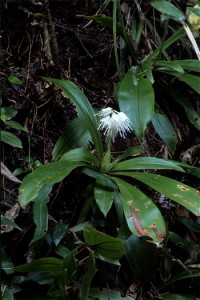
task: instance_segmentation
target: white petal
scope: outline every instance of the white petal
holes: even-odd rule
[[[100,119],[100,123],[98,129],[103,130],[105,135],[106,135],[112,138],[113,143],[118,133],[121,137],[125,137],[127,132],[129,132],[132,130],[131,126],[131,122],[124,112],[119,112],[115,111],[111,108],[109,107],[104,109],[103,109],[96,115],[99,115]]]
[[[110,107],[108,107],[106,108],[101,110],[97,115],[101,117],[105,117],[110,115],[113,111],[114,110]]]

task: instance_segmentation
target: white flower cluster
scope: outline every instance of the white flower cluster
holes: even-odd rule
[[[118,112],[114,110],[110,107],[106,107],[108,108],[103,109],[97,114],[100,118],[100,123],[98,129],[103,131],[106,136],[111,138],[114,143],[115,138],[118,133],[121,137],[125,138],[127,132],[129,132],[132,130],[131,126],[131,122],[127,116],[122,112]]]

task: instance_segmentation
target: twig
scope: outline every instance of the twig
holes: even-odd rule
[[[51,51],[53,59],[53,61],[55,64],[56,66],[58,63],[58,48],[56,36],[55,31],[55,27],[52,20],[51,12],[49,6],[49,2],[48,0],[44,0],[44,1],[46,8],[47,15],[48,21],[48,26],[50,38]]]

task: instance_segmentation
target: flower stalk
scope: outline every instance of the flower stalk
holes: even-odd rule
[[[126,137],[126,134],[132,130],[131,126],[131,122],[127,116],[122,112],[118,112],[109,107],[108,107],[104,109],[103,109],[97,114],[100,118],[100,121],[98,129],[103,131],[103,132],[106,137],[106,150],[102,160],[101,168],[103,172],[108,172],[111,166],[111,142],[114,142],[117,135],[119,135],[124,138]]]

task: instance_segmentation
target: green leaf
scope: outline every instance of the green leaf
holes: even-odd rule
[[[50,195],[52,189],[52,185],[46,185],[40,190],[38,196],[35,198],[33,206],[33,220],[36,226],[36,230],[35,231],[34,236],[29,245],[30,245],[44,237],[48,229],[48,209],[46,204],[49,202],[49,193]]]
[[[11,75],[8,77],[8,81],[13,84],[22,84],[22,82],[18,77]]]
[[[65,257],[63,261],[64,263],[65,269],[67,269],[66,278],[66,284],[68,285],[72,282],[76,280],[77,270],[77,263],[75,257],[75,251],[77,250],[73,249],[75,250],[70,251]]]
[[[53,160],[57,160],[66,152],[74,148],[83,147],[87,147],[87,146],[91,140],[91,136],[89,132],[86,128],[81,120],[78,117],[72,121],[67,125],[62,134],[59,138],[55,145],[52,153],[53,157]]]
[[[192,125],[193,124],[199,131],[200,129],[200,116],[193,107],[187,98],[180,92],[176,90],[172,89],[169,90],[171,96],[183,107],[188,118]]]
[[[141,169],[139,170],[146,169],[170,169],[178,171],[184,172],[183,168],[181,168],[178,164],[178,163],[168,160],[152,157],[137,157],[139,158],[135,158],[123,161],[124,162],[120,162],[115,165],[112,170],[113,172],[120,171],[136,170]]]
[[[81,172],[89,176],[97,179],[104,182],[113,189],[116,190],[117,188],[117,187],[114,182],[110,179],[110,177],[105,174],[99,173],[101,172],[94,170],[96,169],[88,168],[82,168]]]
[[[146,238],[142,238],[142,239],[132,234],[126,241],[126,256],[129,263],[129,265],[132,271],[135,276],[141,283],[144,289],[144,287],[149,284],[152,278],[155,273],[156,261],[156,245],[152,244],[146,242]]]
[[[179,61],[171,61],[157,60],[154,65],[156,67],[157,67],[162,70],[162,68],[168,68],[174,70],[172,71],[176,71],[180,73],[184,73],[184,71],[182,67],[179,63]]]
[[[36,198],[39,192],[45,185],[57,183],[61,181],[74,169],[78,167],[86,165],[84,163],[76,162],[61,161],[57,161],[55,162],[49,163],[45,165],[37,167],[34,171],[26,176],[25,177],[22,182],[19,189],[19,196],[18,200],[21,207],[25,208],[30,202]]]
[[[151,5],[160,12],[177,21],[182,22],[185,20],[185,15],[175,6],[171,3],[167,1],[161,0],[162,1],[154,0],[156,1],[151,1]]]
[[[56,247],[58,245],[65,235],[67,231],[68,227],[68,225],[66,224],[56,224],[55,227],[53,234],[53,241]]]
[[[45,272],[46,271],[42,272],[33,272],[29,273],[23,281],[23,283],[26,282],[30,280],[34,281],[41,285],[45,284],[49,285],[54,281],[55,277],[55,275],[51,273]]]
[[[16,116],[18,112],[17,110],[10,107],[5,107],[1,108],[1,116],[4,115],[5,117],[5,121],[7,121],[11,119]]]
[[[172,72],[165,72],[168,74],[176,77],[182,81],[183,81],[188,85],[195,91],[199,94],[200,94],[200,77],[198,76],[193,75],[189,74],[183,74]]]
[[[182,38],[185,37],[186,33],[184,29],[182,28],[180,28],[174,33],[166,40],[165,41],[162,45],[147,56],[144,58],[143,62],[148,61],[148,62],[153,60],[157,58],[160,53],[162,53],[173,44]]]
[[[91,253],[88,259],[85,267],[86,271],[85,276],[84,274],[83,278],[80,291],[80,300],[87,300],[88,298],[89,290],[91,283],[93,277],[97,270],[95,266],[95,258],[93,253]]]
[[[123,160],[128,157],[135,156],[137,156],[144,152],[144,148],[140,146],[133,146],[135,147],[131,147],[126,150],[114,160],[114,164],[119,162],[119,161]]]
[[[82,223],[81,223],[70,228],[69,230],[76,233],[77,232],[83,231],[85,226],[89,226],[92,227],[93,225],[93,223],[89,221],[87,221]]]
[[[83,235],[85,240],[88,245],[94,247],[95,253],[97,253],[97,255],[101,255],[107,257],[111,259],[118,259],[122,257],[125,253],[125,244],[122,240],[109,236],[94,229],[91,227],[87,226],[84,228]]]
[[[12,226],[12,227],[17,229],[22,230],[15,222],[6,217],[1,215],[1,225],[5,225]]]
[[[75,149],[69,150],[68,152],[64,153],[60,159],[60,161],[67,161],[65,160],[72,161],[80,161],[90,164],[94,164],[95,166],[99,166],[99,162],[95,155],[92,154],[89,150],[81,148],[77,148]]]
[[[78,219],[77,224],[80,224],[84,222],[91,208],[94,201],[94,196],[90,196],[92,197],[87,197],[85,200],[84,204],[82,208]]]
[[[17,130],[21,130],[27,132],[28,132],[27,128],[24,127],[17,122],[13,121],[6,121],[6,125],[8,125],[8,126]]]
[[[173,277],[169,280],[165,282],[165,283],[161,285],[160,290],[172,284],[177,281],[188,278],[200,277],[200,270],[198,269],[190,269],[190,270],[183,272]]]
[[[7,286],[3,284],[1,284],[1,296],[2,296],[1,300],[14,300],[14,298],[12,290]]]
[[[77,112],[78,116],[83,124],[85,128],[87,128],[92,138],[92,139],[97,151],[98,158],[101,159],[103,154],[103,148],[100,131],[98,129],[98,123],[93,109],[90,103],[87,98],[81,90],[72,82],[68,80],[62,80],[45,77],[43,77],[43,79],[53,83],[58,87],[63,90],[65,96],[71,100],[76,107]]]
[[[143,173],[137,172],[116,172],[115,175],[118,175],[131,177],[136,179],[144,183],[160,193],[173,200],[179,204],[186,208],[197,216],[200,216],[199,202],[200,200],[200,192],[191,187],[173,179],[167,177],[154,174]]]
[[[54,249],[54,251],[57,255],[63,257],[61,258],[65,258],[70,252],[70,250],[66,247],[60,243],[61,244],[57,244],[59,245]]]
[[[181,224],[185,225],[185,227],[194,232],[200,233],[200,224],[196,221],[198,220],[192,220],[191,218],[187,217],[180,217],[182,216],[178,217],[177,219]]]
[[[151,119],[153,115],[154,109],[154,91],[152,85],[149,80],[141,77],[137,77],[137,83],[134,83],[133,72],[133,68],[131,68],[124,77],[121,82],[119,86],[118,93],[118,99],[120,110],[126,114],[132,123],[132,127],[137,137],[140,139],[148,123]]]
[[[104,215],[106,217],[107,214],[111,207],[113,203],[114,192],[111,188],[105,181],[97,180],[95,184],[94,191],[95,200],[100,210]]]
[[[14,147],[21,148],[22,148],[22,144],[20,139],[16,136],[9,132],[5,131],[1,131],[1,141],[10,145]]]
[[[200,247],[199,245],[187,240],[184,238],[183,238],[174,232],[169,232],[169,237],[170,241],[172,241],[177,247],[189,252],[195,252],[196,254],[200,254]]]
[[[200,72],[200,61],[196,59],[189,59],[187,60],[175,60],[172,62],[179,64],[183,69],[196,72]]]
[[[14,267],[14,270],[20,272],[45,272],[52,273],[54,274],[60,271],[64,270],[64,265],[62,260],[52,257],[45,257],[33,261],[29,263],[21,265]]]
[[[114,193],[114,203],[118,218],[120,225],[122,225],[123,227],[124,222],[123,207],[123,206],[120,193],[118,190],[115,190]],[[126,226],[127,228],[127,225]]]
[[[112,180],[116,182],[120,190],[121,196],[123,203],[123,208],[125,216],[128,226],[132,233],[133,233],[137,236],[146,236],[150,238],[148,241],[152,242],[158,245],[163,242],[163,240],[166,234],[166,230],[163,218],[159,210],[153,202],[143,193],[140,190],[121,179],[112,177]]]
[[[153,116],[152,120],[151,120],[154,127],[154,128],[162,140],[167,146],[171,153],[174,154],[178,140],[176,133],[172,125],[167,116],[163,113],[162,113],[155,111]]]

